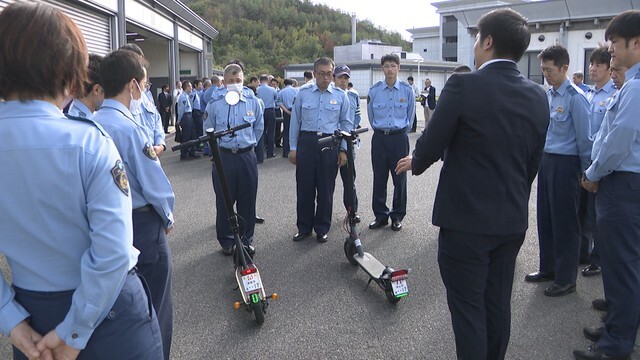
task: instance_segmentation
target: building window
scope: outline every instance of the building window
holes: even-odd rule
[[[544,80],[540,66],[540,60],[536,57],[540,52],[526,52],[522,58],[518,63],[518,68],[522,74],[531,80],[539,84],[544,84]]]

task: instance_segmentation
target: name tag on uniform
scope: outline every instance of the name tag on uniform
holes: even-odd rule
[[[563,113],[564,111],[563,107],[559,106],[556,108],[556,112],[559,113]]]
[[[331,99],[333,100],[330,100],[330,104],[334,105],[338,103],[337,102],[335,99]]]

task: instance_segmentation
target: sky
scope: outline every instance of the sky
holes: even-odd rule
[[[437,26],[439,23],[439,16],[436,12],[436,8],[430,5],[433,0],[310,0],[315,4],[323,4],[335,9],[341,10],[350,14],[355,12],[358,19],[368,19],[374,24],[388,30],[399,32],[405,40],[411,40],[411,34],[405,30],[411,28],[417,28],[431,26]]]

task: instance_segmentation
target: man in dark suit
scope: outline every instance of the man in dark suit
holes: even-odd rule
[[[162,87],[162,92],[158,96],[158,109],[162,119],[162,122],[165,134],[169,134],[168,130],[169,122],[171,114],[171,108],[172,100],[171,95],[169,92],[169,86],[165,83]]]
[[[425,128],[426,128],[436,106],[436,88],[431,85],[431,80],[427,77],[425,80],[425,86],[423,91],[421,94],[421,104],[424,108]]]
[[[549,109],[543,88],[520,75],[516,63],[529,45],[530,33],[526,20],[512,9],[499,9],[486,14],[478,21],[478,33],[474,47],[475,64],[479,71],[465,74],[453,74],[441,93],[438,108],[427,128],[418,140],[413,155],[399,160],[396,172],[411,171],[418,176],[446,153],[433,209],[433,224],[440,227],[438,260],[451,314],[458,359],[504,359],[510,335],[510,302],[516,257],[523,242],[528,225],[528,205],[531,187],[540,163],[549,119]]]

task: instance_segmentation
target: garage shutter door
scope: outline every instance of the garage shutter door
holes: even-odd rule
[[[71,17],[81,30],[86,41],[89,52],[101,55],[106,55],[111,49],[111,23],[109,17],[86,9],[76,2],[72,5],[54,0],[45,1],[58,8]],[[15,2],[15,0],[0,0],[0,10],[9,4]]]

